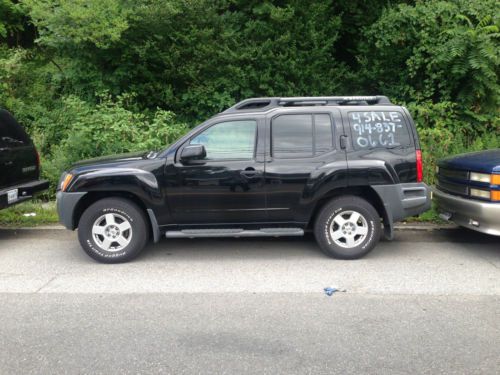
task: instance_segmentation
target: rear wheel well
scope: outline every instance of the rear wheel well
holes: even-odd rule
[[[147,208],[140,198],[133,194],[128,192],[118,192],[115,191],[111,192],[89,192],[80,200],[75,208],[73,215],[73,221],[75,229],[79,227],[79,222],[83,213],[89,206],[98,201],[105,198],[121,198],[129,200],[135,203],[144,213],[147,219],[150,233],[148,234],[152,235],[153,228],[147,210]]]
[[[369,186],[360,186],[356,187],[342,188],[331,190],[320,199],[317,202],[314,209],[308,224],[308,229],[312,229],[318,215],[324,205],[332,199],[337,197],[349,195],[353,196],[357,196],[364,199],[370,203],[375,209],[383,220],[385,225],[388,219],[384,205],[381,199],[375,191]]]

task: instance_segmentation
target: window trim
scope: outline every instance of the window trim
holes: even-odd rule
[[[254,146],[252,156],[251,158],[244,158],[206,159],[194,161],[190,164],[203,164],[207,162],[215,162],[238,161],[250,161],[256,159],[257,146],[259,131],[259,122],[257,118],[246,118],[228,119],[210,124],[200,129],[189,137],[186,141],[178,150],[178,160],[180,163],[180,155],[182,154],[182,150],[187,146],[189,146],[192,139],[214,126],[224,123],[233,122],[247,122],[252,121],[255,123]]]
[[[335,137],[335,124],[333,116],[331,112],[325,111],[318,112],[289,112],[281,113],[277,114],[270,119],[270,129],[269,133],[270,141],[270,145],[269,149],[271,158],[279,160],[300,159],[310,159],[319,157],[327,154],[336,150]],[[311,156],[293,157],[276,157],[274,154],[274,144],[273,127],[273,123],[275,119],[281,116],[289,116],[291,115],[307,115],[311,116],[312,124],[312,149],[313,153]],[[327,115],[330,120],[330,128],[332,136],[331,143],[331,149],[325,152],[318,154],[316,152],[316,122],[315,115]]]

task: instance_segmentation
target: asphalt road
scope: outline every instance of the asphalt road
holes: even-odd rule
[[[395,241],[381,243],[371,254],[359,261],[330,260],[319,251],[312,238],[196,240],[166,240],[149,248],[135,262],[118,265],[101,265],[87,257],[79,247],[75,233],[57,230],[37,231],[0,230],[0,374],[99,373],[239,374],[244,373],[275,374],[433,374],[440,373],[471,374],[496,374],[500,372],[500,239],[460,229],[441,231],[397,232]],[[322,292],[328,286],[347,290],[329,297]]]

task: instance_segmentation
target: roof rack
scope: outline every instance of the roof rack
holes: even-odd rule
[[[314,106],[327,105],[393,105],[386,96],[325,96],[323,97],[272,97],[254,98],[246,99],[225,110],[223,113],[243,111],[256,111],[254,110],[265,111],[273,108],[280,107]]]

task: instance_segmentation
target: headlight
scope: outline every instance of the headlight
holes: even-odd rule
[[[436,174],[439,174],[439,166],[436,166]]]
[[[483,190],[471,188],[470,190],[470,194],[471,196],[490,200],[491,195],[490,191]]]
[[[491,180],[491,175],[482,173],[471,172],[470,176],[470,180],[473,181],[485,183],[487,183],[489,184]]]
[[[73,175],[69,173],[65,173],[61,178],[59,187],[61,191],[65,192],[67,188],[71,181],[73,177]]]

